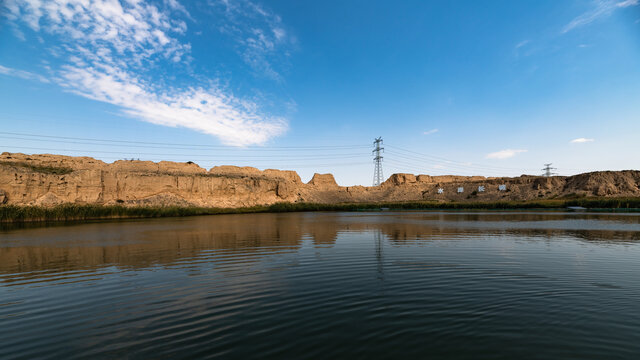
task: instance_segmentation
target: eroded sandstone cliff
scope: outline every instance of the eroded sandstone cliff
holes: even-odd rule
[[[1,153],[0,158],[0,204],[51,206],[66,203],[78,204],[166,205],[213,207],[240,207],[271,204],[279,202],[303,202],[326,203],[436,200],[441,201],[481,201],[542,199],[571,195],[614,197],[619,196],[640,196],[640,171],[610,171],[586,173],[568,177],[556,176],[552,177],[524,176],[512,178],[498,178],[394,174],[379,187],[352,186],[348,187],[338,186],[332,174],[315,174],[308,183],[303,183],[296,172],[269,169],[263,171],[251,167],[217,166],[208,171],[193,163],[137,161],[122,160],[110,164],[88,157],[73,157],[54,155],[28,155],[16,153]],[[499,185],[506,185],[506,191],[499,191]]]

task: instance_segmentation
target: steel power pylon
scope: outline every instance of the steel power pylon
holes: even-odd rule
[[[546,166],[541,170],[545,171],[543,175],[543,176],[548,177],[553,176],[551,175],[556,175],[558,174],[551,171],[553,170],[557,170],[557,168],[551,167],[552,163],[547,163],[549,164],[543,164]]]
[[[382,161],[383,157],[380,155],[381,151],[384,152],[384,148],[381,146],[383,142],[382,138],[378,136],[373,143],[375,149],[371,152],[375,155],[374,156],[375,167],[373,179],[373,186],[378,186],[382,184],[383,178]]]

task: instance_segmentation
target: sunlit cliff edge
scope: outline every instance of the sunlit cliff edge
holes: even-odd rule
[[[0,155],[0,204],[53,206],[63,204],[94,204],[99,205],[213,207],[234,208],[290,202],[330,204],[337,203],[422,201],[465,202],[551,199],[572,196],[620,197],[640,197],[640,171],[633,170],[592,172],[571,176],[555,176],[551,177],[531,176],[488,178],[480,176],[438,176],[403,174],[393,174],[380,187],[338,186],[332,174],[315,174],[308,183],[304,183],[296,172],[270,169],[262,171],[251,167],[217,166],[208,171],[193,163],[137,161],[124,160],[108,163],[88,157],[74,157],[48,154],[32,155],[5,152]],[[499,185],[506,185],[506,191],[499,191]]]

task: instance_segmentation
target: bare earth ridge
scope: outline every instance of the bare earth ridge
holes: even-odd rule
[[[32,155],[5,152],[0,155],[0,204],[53,206],[66,203],[141,206],[188,206],[232,208],[272,204],[280,202],[337,203],[417,201],[456,201],[461,202],[547,199],[571,195],[607,197],[640,197],[640,171],[635,170],[591,172],[567,177],[563,176],[545,177],[525,175],[511,178],[487,178],[480,176],[438,176],[403,174],[393,174],[379,187],[352,186],[348,187],[338,186],[332,174],[315,174],[308,183],[303,183],[297,172],[269,169],[262,171],[252,167],[216,166],[208,171],[193,163],[160,162],[120,160],[110,164],[88,157],[74,157],[48,154]],[[507,191],[499,191],[499,185],[506,185]],[[463,187],[463,193],[458,193],[458,187]],[[478,191],[481,185],[485,191]]]

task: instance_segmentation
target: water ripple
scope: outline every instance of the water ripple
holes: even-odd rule
[[[29,228],[0,232],[0,359],[145,358],[479,358],[636,358],[640,351],[640,261],[640,215],[533,213],[466,213],[376,213],[258,214],[130,221],[59,227]]]

